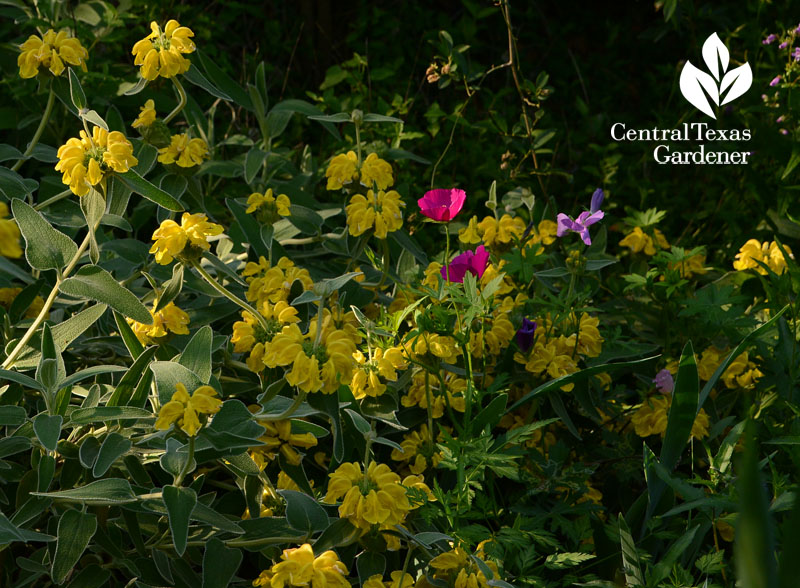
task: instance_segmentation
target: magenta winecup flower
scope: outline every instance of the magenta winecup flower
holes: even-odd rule
[[[466,194],[464,190],[458,189],[435,189],[427,192],[418,201],[422,214],[436,221],[443,222],[447,222],[453,219],[461,209],[466,199]]]
[[[441,267],[441,274],[446,281],[449,273],[449,282],[462,283],[467,271],[480,278],[484,274],[489,258],[489,253],[482,244],[474,252],[470,251],[466,251],[453,259],[447,267]]]

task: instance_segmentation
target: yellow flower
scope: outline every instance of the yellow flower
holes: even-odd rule
[[[755,239],[750,239],[741,247],[735,258],[733,266],[737,271],[745,271],[748,269],[755,269],[760,275],[767,275],[767,270],[757,262],[761,262],[767,265],[771,270],[779,275],[786,271],[787,265],[782,252],[776,242],[767,242],[761,243]],[[789,256],[793,259],[794,257],[791,249],[784,244],[784,248]]]
[[[376,153],[370,153],[366,158],[362,164],[360,172],[360,183],[368,188],[373,188],[373,182],[379,190],[385,190],[394,184],[391,164],[379,158]]]
[[[165,220],[153,234],[152,238],[155,242],[149,252],[155,254],[156,263],[166,265],[172,262],[174,258],[183,252],[187,245],[202,250],[210,250],[208,237],[221,234],[224,230],[222,226],[208,221],[206,215],[201,213],[191,214],[187,212],[182,214],[181,225],[172,220]]]
[[[258,440],[265,444],[251,448],[251,455],[260,467],[276,457],[278,453],[282,454],[290,465],[299,465],[303,456],[294,448],[296,447],[307,449],[317,445],[317,440],[312,433],[292,433],[292,420],[286,419],[279,421],[271,421],[259,423],[267,430]]]
[[[291,370],[286,373],[286,382],[308,393],[321,391],[327,395],[336,391],[340,382],[350,377],[352,371],[353,355],[356,349],[355,344],[345,331],[337,329],[323,329],[319,345],[315,347],[316,335],[316,321],[312,321],[308,334],[304,336],[296,324],[286,325],[269,343],[265,344],[263,362],[268,368],[291,366]]]
[[[620,241],[620,245],[627,247],[635,253],[643,252],[649,256],[655,255],[656,251],[655,244],[661,249],[669,249],[669,244],[661,231],[657,229],[653,229],[655,237],[655,243],[652,237],[637,226],[623,239]]]
[[[359,194],[354,195],[346,209],[348,230],[352,236],[358,236],[375,227],[375,236],[381,239],[385,239],[388,233],[398,230],[402,227],[403,222],[401,208],[405,206],[398,192],[394,191],[385,192],[380,189],[376,195],[372,190],[368,190],[366,197]]]
[[[713,374],[728,354],[730,349],[721,350],[713,346],[703,351],[697,363],[698,374],[700,380],[705,381],[710,380]]]
[[[748,352],[743,352],[736,358],[730,364],[721,377],[727,388],[733,389],[738,387],[748,389],[754,388],[755,384],[763,375],[754,362],[749,360]]]
[[[550,220],[542,220],[538,225],[537,232],[531,240],[534,243],[540,243],[543,245],[551,245],[557,238],[557,223]]]
[[[126,319],[137,338],[144,345],[158,343],[159,339],[164,337],[170,332],[177,334],[189,334],[188,326],[190,321],[188,314],[171,302],[157,312],[154,312],[157,302],[155,302],[150,313],[153,318],[153,325],[146,325],[129,318]]]
[[[243,274],[249,284],[246,294],[247,301],[254,302],[258,309],[267,301],[275,303],[282,300],[287,301],[293,284],[297,281],[301,284],[303,291],[310,289],[313,285],[310,275],[306,269],[297,267],[288,257],[282,257],[274,267],[262,256],[258,263],[248,262],[245,267]]]
[[[135,57],[134,64],[142,66],[141,71],[142,79],[153,80],[160,76],[170,78],[186,72],[192,63],[182,55],[193,52],[196,48],[194,42],[189,38],[195,35],[188,27],[181,27],[175,19],[168,21],[163,31],[155,21],[151,22],[151,34],[137,42],[133,47],[132,53]]]
[[[350,151],[346,154],[341,154],[334,157],[329,164],[326,171],[327,183],[326,190],[340,190],[345,184],[349,184],[354,180],[359,178],[357,163],[358,159],[355,151]]]
[[[339,510],[340,518],[347,518],[355,526],[365,531],[370,529],[372,525],[393,526],[402,523],[411,507],[399,475],[391,471],[387,465],[372,461],[368,466],[366,478],[363,474],[361,465],[357,463],[344,463],[329,475],[330,479],[324,502],[331,504],[343,497]]]
[[[285,217],[291,215],[290,209],[291,203],[289,198],[285,194],[281,194],[276,197],[273,196],[273,191],[270,187],[265,194],[257,193],[253,193],[249,196],[247,201],[248,207],[245,213],[250,214],[255,212],[266,205],[266,209],[275,212],[279,215]]]
[[[9,208],[5,202],[0,201],[0,255],[11,258],[20,258],[23,252],[20,243],[20,239],[21,233],[15,221],[5,218],[9,216]]]
[[[91,187],[102,183],[110,171],[124,173],[138,164],[138,160],[134,157],[132,144],[118,131],[110,131],[94,126],[91,138],[81,129],[79,138],[70,138],[57,152],[59,161],[54,168],[62,173],[62,182],[70,187],[73,193],[79,196],[86,195]]]
[[[10,288],[0,288],[0,307],[1,307],[8,311],[16,298],[22,291],[22,288],[16,287],[12,287]],[[24,316],[28,318],[36,318],[44,305],[44,301],[41,296],[36,296],[28,308]],[[2,221],[0,221],[0,234],[2,231]],[[0,210],[3,205],[3,203],[0,203]],[[0,253],[2,253],[1,247],[0,249]],[[0,246],[2,243],[0,240]]]
[[[187,168],[202,164],[203,160],[209,157],[209,152],[207,144],[204,140],[197,138],[190,139],[188,134],[172,135],[170,145],[159,149],[158,161],[165,164],[177,163],[177,166]]]
[[[427,425],[423,423],[420,426],[419,431],[412,431],[411,433],[404,435],[404,441],[400,444],[403,450],[393,449],[391,454],[391,458],[396,461],[407,462],[410,470],[414,474],[421,474],[429,467],[435,468],[441,460],[441,453],[436,448]]]
[[[526,370],[535,375],[548,375],[553,379],[576,372],[578,368],[575,360],[571,354],[574,347],[574,340],[571,348],[567,338],[561,337],[547,341],[537,340],[527,356],[517,352],[514,356],[514,360],[524,365]],[[574,384],[570,383],[562,386],[562,390],[569,391],[573,390]]]
[[[459,231],[459,241],[466,244],[477,244],[481,242],[481,236],[478,229],[477,218],[478,217],[474,216],[469,219],[468,226]]]
[[[672,400],[671,395],[659,395],[650,398],[640,406],[638,410],[631,418],[636,434],[642,437],[646,437],[657,434],[663,437],[666,431],[668,419],[668,414]],[[709,417],[702,408],[694,421],[691,433],[692,437],[699,440],[708,435]]]
[[[679,272],[681,277],[687,279],[692,278],[695,274],[700,275],[705,274],[707,271],[705,267],[706,257],[704,254],[699,254],[686,258],[683,262],[669,263],[669,269],[677,269]]]
[[[20,47],[21,51],[17,61],[20,71],[20,76],[25,79],[36,76],[41,66],[45,67],[55,76],[61,75],[65,68],[64,62],[74,66],[80,66],[83,71],[87,71],[85,61],[88,57],[88,51],[83,47],[78,39],[71,37],[67,31],[63,30],[56,33],[53,29],[49,29],[42,38],[32,34]]]
[[[184,384],[178,382],[176,386],[176,390],[173,394],[171,400],[162,407],[155,425],[156,430],[166,430],[174,423],[189,436],[195,436],[201,425],[198,414],[214,414],[219,411],[223,400],[216,397],[216,391],[211,386],[205,385],[198,387],[190,396]]]
[[[385,351],[379,348],[374,351],[373,359],[369,359],[360,351],[354,352],[353,357],[357,364],[353,372],[351,387],[354,396],[357,400],[367,396],[374,397],[382,395],[386,391],[386,386],[380,379],[380,375],[389,381],[397,381],[397,375],[396,370],[407,368],[407,363],[400,348],[391,348]]]
[[[465,400],[463,393],[467,387],[466,380],[447,371],[445,378],[445,391],[441,391],[438,378],[429,377],[430,394],[432,403],[432,416],[437,419],[442,416],[448,403],[453,410],[464,413],[465,407]],[[406,394],[401,399],[401,404],[406,407],[417,406],[423,409],[428,409],[428,396],[425,383],[425,373],[420,369],[412,377],[412,382]],[[447,393],[447,400],[443,395]]]
[[[515,237],[517,240],[521,239],[526,227],[525,221],[518,217],[512,217],[508,214],[504,214],[499,221],[492,216],[487,216],[478,224],[478,228],[482,235],[483,241],[487,247],[497,248],[509,245]]]
[[[251,352],[245,362],[252,371],[259,372],[264,369],[263,357],[264,347],[285,325],[298,322],[297,310],[284,301],[279,301],[273,305],[268,301],[264,301],[260,308],[260,313],[266,320],[268,327],[266,331],[261,322],[251,313],[245,310],[241,313],[243,320],[234,323],[231,341],[234,345],[234,351],[238,353]]]
[[[435,571],[432,577],[446,581],[455,588],[489,588],[488,581],[482,570],[461,547],[455,547],[451,551],[440,554],[431,560],[429,564]],[[498,576],[498,569],[495,563],[491,561],[484,561],[485,564],[492,572],[496,580]]]
[[[507,313],[503,312],[499,312],[493,319],[483,319],[483,329],[470,332],[470,348],[474,357],[482,358],[485,350],[491,355],[497,356],[507,348],[516,333]]]
[[[141,107],[139,116],[137,118],[132,124],[132,128],[146,127],[151,126],[156,119],[156,113],[154,105],[154,100],[148,99],[145,103],[145,105]]]
[[[252,585],[258,587],[284,588],[284,586],[319,588],[350,588],[350,584],[346,578],[349,572],[347,568],[339,559],[334,551],[329,550],[316,557],[310,544],[306,543],[299,547],[284,550],[281,556],[281,561],[273,565],[270,570],[262,572]]]

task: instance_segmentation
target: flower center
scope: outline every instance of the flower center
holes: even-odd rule
[[[327,361],[328,357],[327,353],[323,346],[320,345],[316,350],[312,341],[304,341],[302,344],[302,348],[307,357],[316,357],[317,361],[320,366],[324,364]]]

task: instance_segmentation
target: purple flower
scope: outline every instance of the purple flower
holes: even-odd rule
[[[780,129],[780,133],[783,135],[787,135],[789,134],[788,130],[784,129]]]
[[[563,213],[557,214],[557,236],[561,237],[568,231],[579,233],[582,239],[586,245],[591,245],[591,238],[589,232],[588,227],[602,219],[604,216],[604,211],[599,211],[592,213],[588,211],[584,211],[575,220]]]
[[[601,188],[597,188],[593,194],[591,199],[590,212],[593,213],[599,211],[604,199],[604,192]]]
[[[792,55],[795,61],[800,61],[800,47],[796,47]]]
[[[779,124],[785,121],[785,116],[783,115],[781,115],[774,121]]]
[[[666,369],[661,369],[653,380],[659,391],[666,394],[672,393],[674,386],[674,380],[670,371]]]
[[[533,345],[535,331],[537,327],[537,323],[526,318],[523,318],[522,324],[516,334],[516,341],[518,346],[523,353],[527,353]]]
[[[776,86],[781,80],[781,76],[777,76],[768,84],[772,87]]]
[[[780,43],[778,47],[780,49],[784,49],[788,47],[788,41],[783,41],[785,42]]]
[[[453,259],[447,267],[442,267],[441,272],[442,278],[447,280],[449,275],[449,281],[457,283],[463,283],[463,279],[468,271],[479,278],[484,274],[489,258],[489,252],[485,249],[484,245],[480,245],[474,252],[470,251],[466,251]]]
[[[800,35],[800,23],[794,31],[796,35]]]
[[[773,43],[777,38],[778,37],[774,34],[769,34],[763,41],[762,39],[762,44],[764,45],[768,45]]]

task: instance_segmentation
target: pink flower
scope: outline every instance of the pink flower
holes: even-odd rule
[[[658,390],[663,393],[668,394],[673,392],[674,386],[674,380],[670,371],[666,369],[661,369],[653,380]]]
[[[602,219],[604,216],[604,212],[600,210],[593,213],[588,211],[582,212],[577,219],[573,220],[567,215],[563,213],[557,214],[557,236],[561,237],[568,231],[578,232],[586,245],[591,245],[591,240],[588,227]]]
[[[447,222],[453,219],[461,209],[466,199],[466,194],[464,190],[456,189],[435,189],[427,192],[418,201],[422,214],[436,221]]]
[[[467,271],[480,278],[484,274],[489,258],[489,253],[482,244],[474,252],[467,251],[455,257],[446,268],[442,266],[441,271],[442,278],[447,280],[449,272],[449,278],[451,282],[462,283]]]

